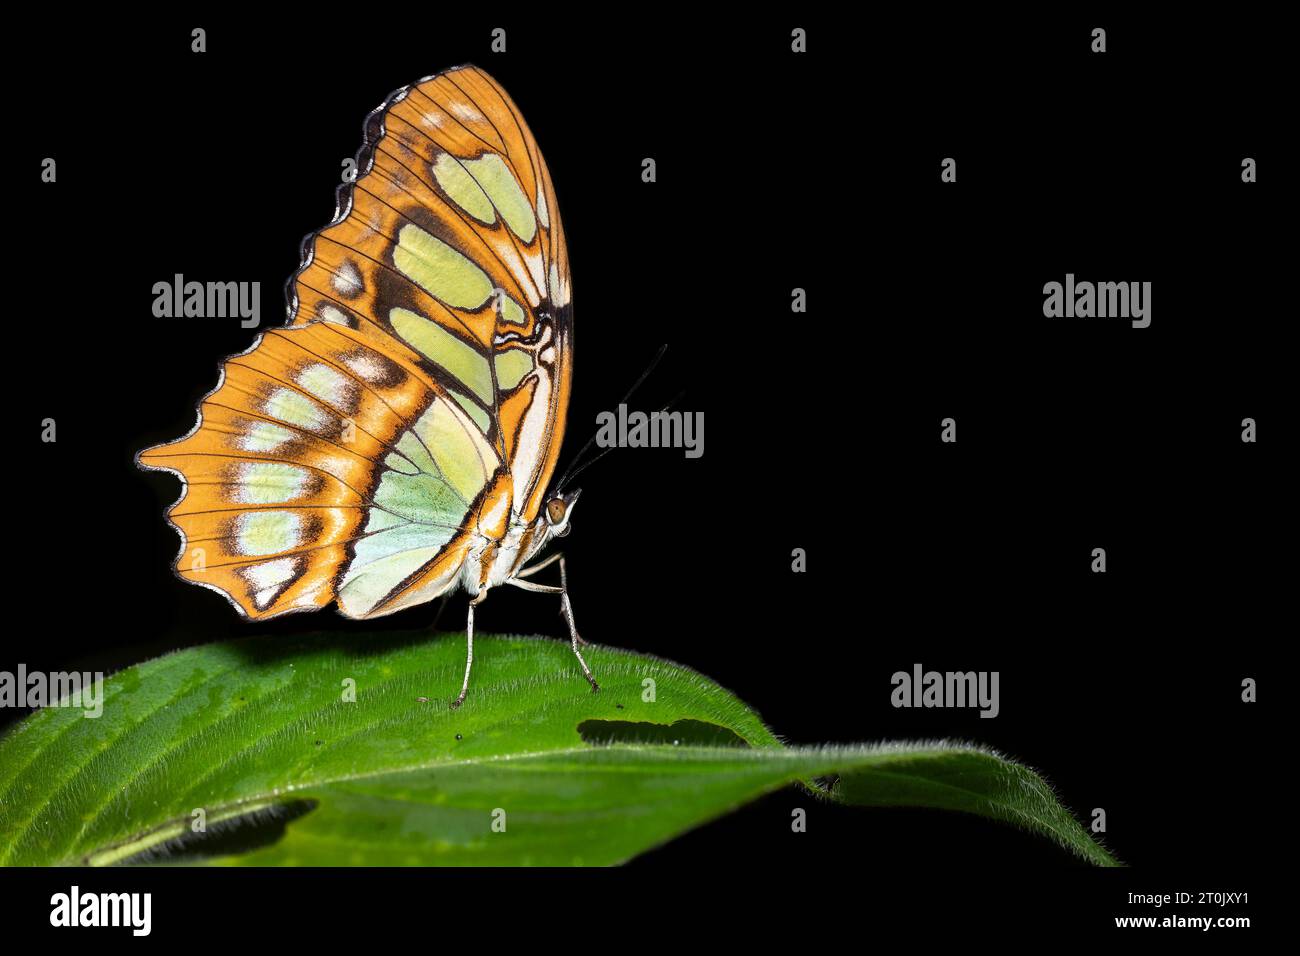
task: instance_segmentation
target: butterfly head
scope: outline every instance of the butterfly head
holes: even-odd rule
[[[566,494],[558,492],[552,495],[547,502],[545,509],[545,514],[548,527],[552,536],[557,537],[564,537],[571,531],[569,522],[572,510],[581,493],[579,489]]]

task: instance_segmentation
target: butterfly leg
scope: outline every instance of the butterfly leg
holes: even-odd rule
[[[520,571],[514,577],[519,578],[528,577],[558,561],[560,562],[561,587],[566,594],[567,602],[567,576],[563,552],[558,552],[539,563]],[[589,642],[577,635],[577,643],[585,647]],[[566,613],[562,605],[562,611],[571,622],[572,616],[571,607]]]
[[[563,562],[563,552],[557,552],[539,563],[527,568],[520,570],[514,577],[521,578],[529,577],[549,566],[557,561]]]
[[[450,705],[451,709],[458,709],[464,701],[467,695],[469,679],[472,666],[473,654],[474,610],[476,605],[480,603],[486,598],[489,591],[485,589],[469,601],[467,625],[467,658],[463,684],[460,694]]]
[[[573,639],[584,646],[587,642],[578,636],[577,627],[573,620],[573,605],[569,604],[568,595],[568,576],[564,571],[564,555],[560,553],[560,587],[564,588],[564,597],[560,598],[560,607],[569,625],[569,633],[573,634]],[[577,654],[577,647],[572,652]]]
[[[559,594],[561,598],[561,608],[571,633],[571,646],[574,654],[581,666],[585,677],[595,693],[599,691],[599,686],[579,649],[579,644],[588,644],[578,634],[566,586],[559,587],[539,584],[520,579],[517,575],[506,582],[522,589],[539,593]],[[564,564],[561,558],[562,581]]]

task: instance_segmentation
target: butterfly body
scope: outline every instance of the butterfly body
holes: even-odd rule
[[[506,527],[493,524],[481,525],[467,552],[462,581],[465,590],[472,596],[505,583],[519,571],[523,563],[545,545],[547,536],[544,519],[539,518],[530,524],[513,512]]]
[[[394,92],[367,120],[356,180],[340,189],[334,221],[303,241],[302,265],[287,287],[289,322],[260,336],[249,350],[226,360],[218,386],[202,400],[196,425],[184,438],[141,451],[140,466],[175,473],[186,487],[167,515],[183,539],[175,570],[181,578],[219,592],[250,620],[336,604],[348,618],[367,619],[414,607],[462,586],[475,604],[503,583],[560,594],[576,652],[578,640],[565,589],[526,582],[526,563],[565,530],[574,495],[547,494],[564,433],[572,367],[572,310],[567,248],[549,172],[534,138],[504,90],[482,70],[466,65]]]

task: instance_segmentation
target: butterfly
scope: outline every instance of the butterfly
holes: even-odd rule
[[[559,596],[574,653],[593,692],[599,688],[581,653],[561,554],[527,565],[553,539],[567,535],[579,492],[547,491],[563,439],[573,364],[573,320],[569,260],[553,184],[537,143],[511,99],[493,78],[474,66],[460,66],[391,93],[367,119],[355,180],[340,187],[331,224],[303,239],[301,267],[286,285],[288,324],[262,333],[248,351],[226,359],[218,386],[200,401],[196,426],[179,440],[147,448],[136,456],[141,468],[173,472],[185,486],[166,516],[183,540],[175,569],[181,579],[221,592],[245,618],[258,620],[336,603],[343,616],[361,620],[394,613],[463,587],[469,594],[466,675],[454,708],[466,698],[473,658],[474,609],[495,586],[508,585]],[[528,580],[558,560],[559,587]]]

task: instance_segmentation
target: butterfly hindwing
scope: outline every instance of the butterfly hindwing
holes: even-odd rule
[[[359,178],[342,196],[336,221],[304,242],[304,264],[290,286],[290,323],[265,333],[249,351],[227,360],[219,387],[202,401],[197,427],[183,439],[142,451],[140,464],[178,473],[187,487],[168,515],[184,539],[176,570],[181,577],[225,593],[245,615],[258,618],[337,602],[346,616],[370,617],[426,601],[455,584],[476,527],[501,520],[506,507],[529,521],[536,515],[558,453],[569,389],[571,333],[567,259],[552,187],[536,144],[510,100],[484,72],[465,66],[396,93],[368,120]]]
[[[186,479],[186,495],[169,513],[187,543],[177,568],[182,577],[229,593],[250,616],[268,616],[297,608],[318,606],[373,585],[376,573],[410,565],[415,551],[428,560],[456,536],[473,502],[500,466],[495,453],[461,409],[400,355],[380,352],[355,331],[323,324],[268,331],[251,351],[227,361],[221,386],[202,402],[202,424],[187,438],[143,452],[142,465],[178,471]],[[374,606],[361,599],[344,609],[364,617]]]

